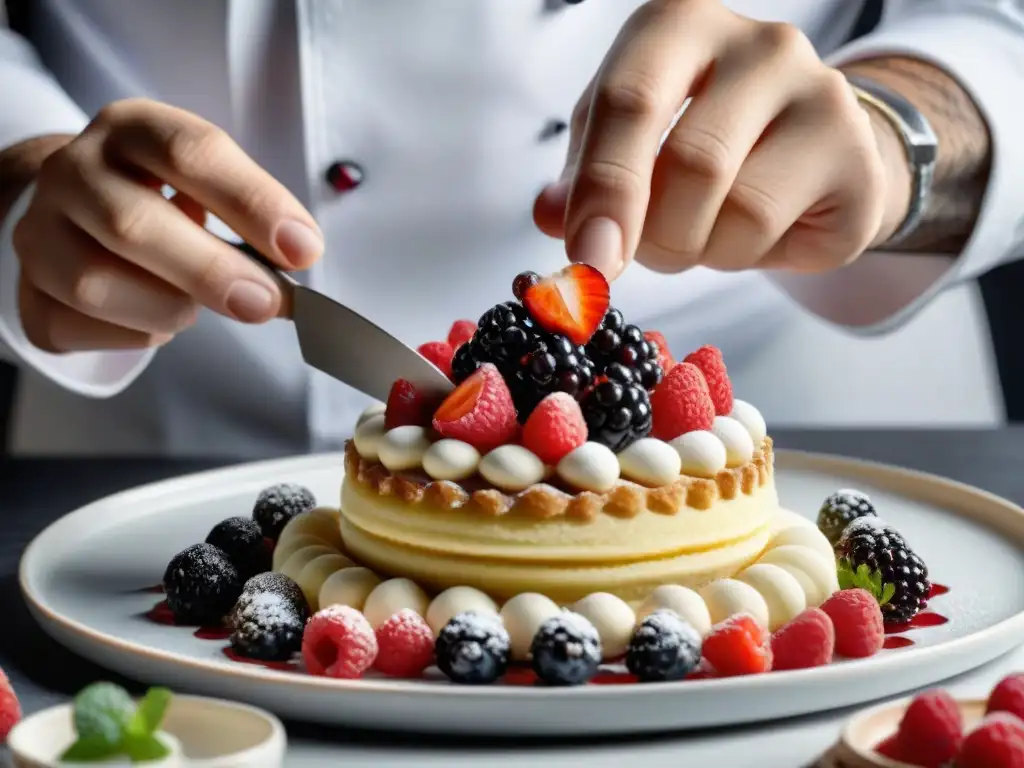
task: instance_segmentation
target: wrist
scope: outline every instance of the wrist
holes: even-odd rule
[[[862,104],[862,108],[867,112],[876,140],[877,147],[885,169],[885,202],[882,219],[878,231],[869,248],[874,249],[884,244],[894,235],[909,213],[913,190],[913,175],[902,139],[894,125],[882,112],[868,104]]]
[[[0,222],[2,222],[11,208],[22,192],[36,177],[43,163],[51,154],[64,146],[75,137],[71,135],[56,134],[41,136],[26,140],[0,150]]]

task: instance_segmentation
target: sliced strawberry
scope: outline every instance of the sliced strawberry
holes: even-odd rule
[[[472,445],[483,453],[500,445],[512,442],[517,437],[518,425],[515,409],[510,391],[494,364],[486,363],[462,382],[442,403],[434,414],[433,427],[442,436],[463,441]]]
[[[676,363],[669,349],[667,341],[662,333],[658,331],[644,331],[644,338],[656,346],[658,350],[657,361],[662,369],[663,374],[667,374]]]
[[[446,375],[450,380],[452,377],[452,362],[454,355],[454,349],[448,342],[437,341],[425,343],[419,346],[417,350],[419,354],[428,360]]]
[[[733,396],[732,387],[723,358],[722,353],[714,346],[706,345],[686,356],[684,362],[691,363],[701,370],[706,382],[717,415],[726,416],[732,412],[733,402]]]
[[[546,396],[531,413],[523,427],[522,444],[548,465],[555,465],[568,453],[586,442],[588,434],[587,426],[578,402],[565,392],[558,392]]]
[[[477,327],[476,323],[470,320],[458,320],[453,323],[446,339],[454,350],[471,339],[475,332]]]
[[[586,344],[600,324],[609,306],[609,287],[606,279],[600,271],[588,265],[572,264],[554,275],[544,278],[527,288],[523,295],[523,302],[533,319],[548,332],[565,334],[574,344]]]
[[[711,429],[715,415],[715,409],[705,379],[698,368],[690,363],[684,362],[675,365],[656,388],[650,397],[653,419],[652,436],[665,441],[669,441],[687,432]]]
[[[430,405],[427,401],[415,388],[412,383],[404,379],[398,379],[393,384],[388,397],[385,413],[385,428],[389,430],[401,426],[427,426],[430,422]]]

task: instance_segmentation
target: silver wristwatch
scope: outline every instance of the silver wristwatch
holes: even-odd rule
[[[897,245],[912,234],[922,219],[931,191],[938,150],[938,138],[926,117],[908,100],[891,90],[867,78],[851,75],[846,78],[860,101],[879,111],[893,126],[902,140],[912,177],[911,199],[907,215],[893,235],[882,247]]]

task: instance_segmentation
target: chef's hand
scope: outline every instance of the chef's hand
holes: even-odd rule
[[[29,341],[50,352],[139,348],[162,344],[193,323],[200,305],[243,322],[258,323],[276,316],[282,304],[280,289],[267,272],[202,227],[209,211],[283,269],[305,269],[321,255],[323,239],[310,213],[280,184],[248,157],[224,132],[191,113],[151,100],[128,100],[107,105],[82,133],[46,158],[35,179],[37,187],[29,209],[14,230],[13,243],[21,265],[19,295],[21,319]],[[170,201],[159,192],[165,183],[178,192]]]
[[[653,0],[637,10],[623,28],[600,69],[578,103],[572,121],[569,155],[561,182],[548,187],[536,201],[535,218],[542,231],[565,239],[570,260],[591,263],[613,279],[635,255],[638,262],[660,272],[678,272],[698,264],[717,269],[782,268],[806,271],[825,270],[850,262],[868,247],[886,241],[903,219],[910,196],[910,176],[898,139],[885,120],[862,109],[841,73],[821,62],[808,39],[794,26],[756,21],[736,15],[717,0]],[[684,114],[659,145],[688,96],[693,97]]]

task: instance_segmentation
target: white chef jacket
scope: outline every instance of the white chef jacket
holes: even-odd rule
[[[376,320],[410,344],[443,337],[453,318],[473,318],[510,295],[511,279],[521,269],[551,272],[565,264],[564,245],[541,235],[530,220],[533,198],[562,168],[568,136],[560,127],[637,0],[249,0],[35,0],[33,44],[0,29],[0,148],[39,134],[80,131],[102,104],[139,94],[186,108],[225,128],[255,159],[286,184],[313,212],[326,235],[327,255],[301,279]],[[992,130],[994,163],[984,208],[968,248],[955,259],[924,255],[870,254],[840,273],[815,277],[722,274],[700,269],[677,276],[657,275],[634,264],[613,286],[613,301],[633,323],[663,331],[678,356],[706,342],[723,348],[738,396],[755,402],[773,425],[994,424],[1004,418],[987,328],[973,277],[1021,252],[1024,160],[1024,3],[993,0],[890,0],[878,31],[843,48],[861,4],[852,0],[738,0],[728,3],[742,14],[798,24],[832,61],[903,52],[936,61],[956,75],[981,106]],[[46,354],[27,344],[18,319],[12,229],[27,204],[31,188],[6,218],[0,237],[0,350],[23,368],[10,444],[14,452],[257,456],[336,448],[350,431],[366,399],[303,364],[290,324],[241,325],[211,313],[159,352]],[[339,162],[360,173],[363,183],[343,193],[324,181],[327,167]]]

